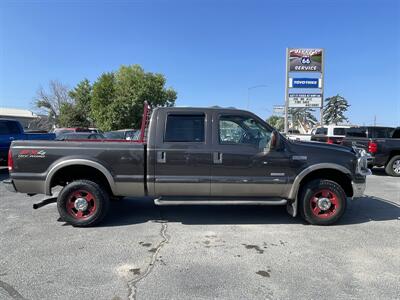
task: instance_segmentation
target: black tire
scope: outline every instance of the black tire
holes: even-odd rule
[[[299,210],[304,220],[313,225],[331,225],[338,221],[343,215],[346,209],[347,203],[347,197],[342,187],[337,183],[330,180],[318,179],[308,182],[301,190],[299,202]],[[321,210],[318,206],[318,199],[322,198],[328,198],[330,203],[330,208],[326,210]]]
[[[109,195],[99,184],[89,180],[77,180],[70,183],[64,187],[58,196],[57,201],[57,207],[61,218],[66,222],[76,227],[88,227],[100,223],[107,213],[109,208]],[[77,210],[75,205],[77,198],[83,198],[86,202],[87,209],[83,211]]]
[[[389,161],[385,168],[385,170],[386,174],[392,176],[396,177],[400,177],[400,170],[398,166],[399,166],[400,162],[400,155],[395,155],[397,156],[392,157]]]

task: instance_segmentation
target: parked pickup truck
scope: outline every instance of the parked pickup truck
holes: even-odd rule
[[[7,155],[10,145],[13,140],[54,140],[56,135],[47,133],[25,133],[19,121],[14,120],[4,119],[0,119],[0,164],[6,164],[7,159]]]
[[[394,127],[374,126],[356,126],[346,129],[345,136],[340,143],[345,146],[358,148],[363,149],[368,152],[369,156],[368,162],[369,168],[373,168],[376,164],[378,166],[385,165],[390,159],[384,159],[384,163],[380,162],[378,158],[378,163],[375,163],[375,158],[374,156],[377,150],[376,143],[374,140],[378,139],[381,141],[382,139],[391,138],[394,133],[395,129]],[[388,156],[391,157],[391,155]]]
[[[346,198],[362,196],[369,171],[366,160],[363,154],[342,146],[318,143],[289,141],[261,119],[249,112],[233,109],[209,108],[170,108],[156,108],[150,115],[145,108],[140,141],[91,140],[85,141],[13,141],[9,155],[10,180],[5,182],[9,189],[23,193],[52,195],[54,186],[64,186],[57,198],[57,207],[62,219],[75,226],[87,226],[97,224],[106,214],[110,197],[152,197],[157,205],[205,204],[210,205],[236,204],[243,205],[286,205],[289,213],[295,217],[298,210],[305,220],[311,224],[326,225],[336,222],[346,212]]]
[[[373,166],[384,166],[386,174],[391,176],[400,177],[400,127],[393,130],[389,138],[380,138],[372,139],[368,141],[368,146],[367,151],[372,155],[373,161]]]

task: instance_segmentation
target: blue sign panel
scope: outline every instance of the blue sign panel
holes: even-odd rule
[[[290,87],[293,88],[320,88],[319,79],[317,78],[290,78]]]

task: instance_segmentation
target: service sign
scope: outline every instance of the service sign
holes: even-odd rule
[[[289,72],[322,72],[323,50],[321,49],[289,49]]]
[[[292,88],[321,88],[322,86],[322,79],[318,78],[289,78],[289,87]]]
[[[289,107],[300,108],[306,108],[304,107],[311,108],[321,108],[322,106],[322,94],[289,94],[289,100],[288,105]]]

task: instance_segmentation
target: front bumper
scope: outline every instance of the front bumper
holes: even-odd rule
[[[356,182],[352,181],[353,197],[354,198],[358,198],[363,196],[366,188],[366,181],[362,182]]]
[[[3,185],[4,184],[6,189],[11,192],[15,192],[16,193],[17,191],[13,182],[11,179],[7,179],[3,181]]]

